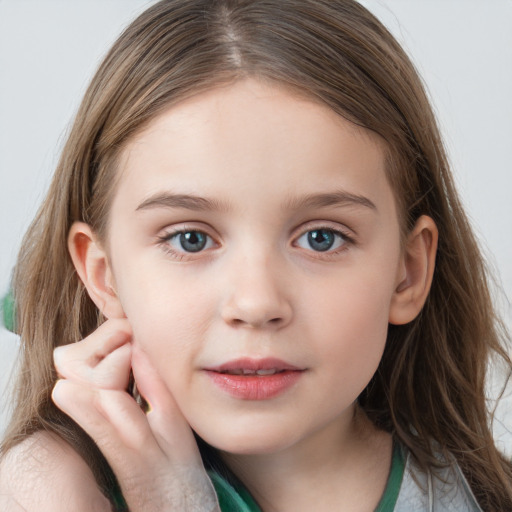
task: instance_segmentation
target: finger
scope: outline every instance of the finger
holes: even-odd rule
[[[65,362],[59,361],[56,365],[60,377],[97,388],[125,390],[129,383],[131,359],[131,344],[125,343],[106,356],[102,361],[95,366],[91,367],[81,360],[75,360],[69,359]]]
[[[112,319],[106,321],[101,325],[91,334],[81,341],[57,347],[54,352],[58,363],[67,364],[76,361],[82,362],[92,367],[97,365],[111,352],[131,339],[132,334],[129,322],[125,319]]]
[[[135,345],[132,349],[132,366],[135,380],[138,390],[148,403],[150,407],[147,418],[152,431],[159,445],[168,457],[186,464],[195,464],[201,461],[199,451],[192,430],[161,377],[150,361],[146,353]]]
[[[131,350],[128,342],[131,340],[131,330],[127,320],[109,320],[85,339],[76,343],[59,347],[54,352],[54,361],[58,374],[62,377],[106,389],[125,389],[128,383],[130,371]]]
[[[126,473],[126,468],[131,466],[138,467],[147,459],[151,464],[163,459],[163,453],[156,442],[144,414],[134,400],[126,392],[109,390],[92,389],[72,381],[61,380],[55,385],[52,395],[54,403],[84,429],[96,443],[117,474],[122,475]]]

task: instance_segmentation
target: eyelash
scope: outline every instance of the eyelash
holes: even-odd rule
[[[318,251],[311,249],[307,251],[320,256],[314,256],[324,259],[337,256],[341,253],[348,249],[349,246],[357,244],[355,239],[345,231],[327,226],[321,225],[312,227],[301,232],[299,236],[295,238],[295,242],[309,233],[316,231],[326,231],[342,239],[342,245],[338,248],[334,250]],[[183,227],[183,228],[165,233],[157,238],[157,242],[170,256],[179,261],[191,256],[204,252],[204,248],[197,251],[178,251],[172,248],[169,242],[177,236],[189,233],[199,233],[205,236],[210,240],[214,239],[205,232],[196,228],[189,228]]]

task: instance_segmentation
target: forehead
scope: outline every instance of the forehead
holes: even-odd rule
[[[247,206],[253,202],[270,204],[274,199],[282,201],[284,195],[290,196],[342,188],[354,194],[372,195],[376,201],[387,200],[389,189],[385,171],[384,144],[378,136],[349,122],[327,107],[281,86],[248,79],[201,93],[173,106],[152,121],[126,145],[120,160],[120,181],[115,201],[133,205],[163,189],[176,190],[183,193],[208,193],[232,203],[240,201]]]

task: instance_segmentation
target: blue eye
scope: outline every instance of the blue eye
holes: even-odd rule
[[[297,246],[307,249],[311,249],[317,252],[324,252],[337,249],[346,244],[349,239],[341,233],[333,229],[321,228],[319,229],[309,230],[297,239]]]
[[[183,231],[175,233],[168,237],[167,238],[167,242],[172,248],[178,252],[196,253],[212,246],[213,242],[211,238],[203,232],[191,230],[189,231]]]

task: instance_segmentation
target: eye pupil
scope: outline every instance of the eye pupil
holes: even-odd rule
[[[183,249],[188,252],[197,252],[202,250],[206,246],[207,240],[206,235],[200,232],[196,231],[191,231],[189,232],[185,232],[180,234],[180,243]]]
[[[308,233],[308,242],[312,248],[318,251],[326,251],[330,249],[333,245],[335,240],[335,236],[333,232],[329,230],[323,229],[319,229],[317,230],[313,230]]]

